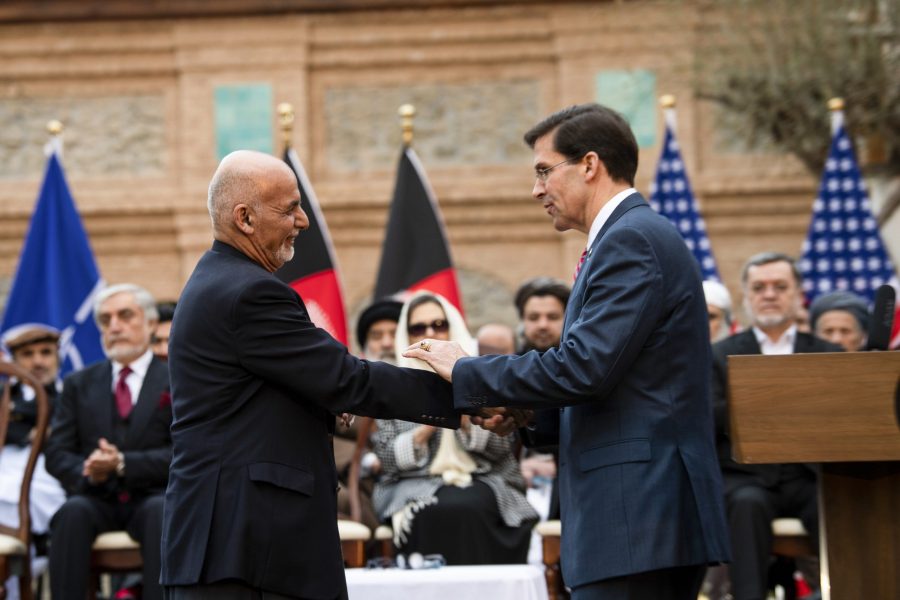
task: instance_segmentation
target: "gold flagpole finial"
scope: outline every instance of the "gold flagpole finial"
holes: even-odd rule
[[[660,106],[664,109],[674,108],[676,104],[676,100],[674,95],[668,94],[664,94],[666,95],[661,96],[659,102],[660,102]]]
[[[836,97],[829,100],[827,105],[830,111],[834,112],[835,111],[843,111],[845,106],[843,98]]]
[[[277,109],[279,117],[279,121],[285,150],[289,149],[291,146],[292,133],[295,116],[293,106],[289,103],[283,102],[278,104]]]
[[[55,119],[49,121],[46,125],[46,129],[51,136],[56,137],[60,135],[64,128],[63,122]]]
[[[398,108],[398,113],[401,118],[402,136],[403,142],[405,146],[411,145],[413,138],[413,122],[416,112],[415,107],[411,104],[404,104]]]

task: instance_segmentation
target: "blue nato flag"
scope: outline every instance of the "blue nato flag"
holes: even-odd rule
[[[60,342],[61,376],[104,357],[99,332],[92,316],[93,297],[105,286],[96,265],[89,241],[67,184],[57,151],[52,151],[49,157],[37,204],[31,220],[0,328],[0,334],[5,338],[17,328],[38,324],[55,328],[61,333]]]

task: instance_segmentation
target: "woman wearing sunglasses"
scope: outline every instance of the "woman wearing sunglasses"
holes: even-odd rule
[[[441,554],[449,565],[525,563],[527,555],[531,529],[539,516],[525,499],[525,484],[515,459],[512,436],[502,437],[471,425],[464,416],[462,427],[456,431],[394,420],[378,420],[378,429],[374,436],[375,450],[383,465],[382,479],[375,485],[373,501],[379,517],[393,526],[395,543],[400,553]],[[476,344],[457,309],[440,295],[419,291],[403,305],[396,338],[397,363],[404,367],[430,369],[424,362],[401,356],[405,348],[425,338],[459,342],[470,354],[475,354]]]

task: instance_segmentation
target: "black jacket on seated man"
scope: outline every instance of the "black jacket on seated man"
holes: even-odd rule
[[[37,422],[37,403],[32,401],[25,401],[23,393],[23,383],[17,382],[10,388],[10,418],[4,444],[24,447],[31,443],[31,433]],[[56,382],[44,387],[52,415],[57,399],[58,393]]]
[[[733,560],[730,568],[733,596],[738,599],[763,597],[772,541],[771,520],[781,517],[795,517],[802,521],[814,546],[818,546],[818,525],[816,473],[809,464],[739,464],[732,457],[728,403],[728,355],[762,355],[760,345],[753,330],[749,329],[713,344],[713,405],[715,418],[717,451],[723,478],[727,514],[733,547]],[[796,332],[792,353],[832,352],[842,351],[841,347],[802,332]],[[796,426],[801,428],[807,425],[799,421]]]
[[[64,572],[66,581],[65,598],[75,598],[78,593],[68,591],[82,588],[87,583],[91,546],[97,535],[106,531],[124,529],[141,544],[144,563],[145,598],[149,597],[147,581],[157,581],[159,571],[159,540],[163,499],[172,453],[170,430],[172,414],[166,363],[154,357],[150,361],[136,402],[127,419],[122,420],[117,410],[113,392],[113,363],[109,360],[98,362],[67,377],[55,412],[46,452],[48,471],[60,480],[70,497],[51,523],[51,573]],[[117,447],[124,457],[124,475],[111,477],[101,484],[93,484],[82,474],[84,462],[97,446],[102,437]]]

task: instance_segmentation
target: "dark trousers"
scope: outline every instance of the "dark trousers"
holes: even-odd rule
[[[815,478],[811,471],[798,465],[783,465],[776,484],[767,487],[760,485],[755,479],[744,474],[724,474],[726,509],[732,543],[732,562],[730,566],[731,592],[735,600],[761,600],[766,598],[768,574],[773,538],[771,523],[773,519],[781,517],[799,518],[807,530],[814,545],[818,546],[818,517]]]
[[[688,566],[657,570],[608,579],[573,588],[571,600],[697,600],[706,570],[706,565],[692,565]]]
[[[165,588],[165,600],[303,600],[302,598],[281,595],[256,589],[238,581],[228,581],[209,584],[200,584],[189,586],[174,586]],[[346,600],[347,596],[343,594],[338,600]]]
[[[163,494],[158,494],[124,503],[81,495],[76,495],[69,498],[52,519],[50,528],[51,538],[49,561],[51,592],[54,600],[84,600],[87,594],[90,571],[91,546],[98,535],[108,531],[124,529],[140,544],[143,563],[143,600],[162,600],[162,590],[159,584],[163,502]]]

